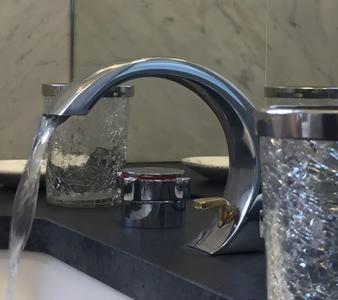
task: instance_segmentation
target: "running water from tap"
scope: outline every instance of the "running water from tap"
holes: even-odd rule
[[[9,265],[9,272],[5,300],[12,300],[13,296],[13,290],[20,257],[30,233],[35,214],[40,180],[40,172],[42,160],[50,137],[51,137],[53,130],[66,119],[63,117],[55,117],[57,116],[47,117],[44,116],[41,121],[34,138],[32,154],[30,158],[28,159],[23,173],[20,180],[13,203],[11,228],[10,232],[9,253],[10,258]]]

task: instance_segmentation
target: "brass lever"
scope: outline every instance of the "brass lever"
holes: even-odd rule
[[[203,210],[216,207],[217,209],[218,207],[218,227],[222,227],[224,224],[229,223],[234,220],[237,214],[237,209],[233,206],[230,203],[230,202],[225,199],[221,197],[211,197],[209,198],[202,198],[194,199],[193,202],[194,208]]]

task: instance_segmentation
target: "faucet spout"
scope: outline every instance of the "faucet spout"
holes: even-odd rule
[[[231,83],[218,74],[204,67],[181,60],[161,58],[149,58],[112,66],[100,70],[78,83],[74,83],[60,95],[54,106],[43,114],[48,115],[64,116],[81,115],[86,115],[103,94],[111,88],[126,81],[143,77],[157,77],[174,81],[193,91],[203,99],[216,115],[224,131],[228,144],[230,163],[230,168],[224,194],[224,198],[236,209],[236,216],[230,221],[219,227],[217,213],[212,224],[198,235],[189,245],[210,254],[218,254],[228,252],[233,252],[239,233],[247,222],[249,213],[259,190],[258,144],[254,131],[254,107],[245,95]]]

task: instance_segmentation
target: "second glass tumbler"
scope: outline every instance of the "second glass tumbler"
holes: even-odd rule
[[[120,200],[117,183],[117,172],[124,167],[126,155],[128,112],[128,97],[133,97],[133,86],[118,86],[104,95],[91,110],[87,116],[81,116],[71,117],[55,130],[49,144],[47,152],[46,191],[48,202],[55,205],[79,207],[112,206]],[[67,84],[43,84],[42,89],[45,106],[52,105],[60,92],[67,88]]]

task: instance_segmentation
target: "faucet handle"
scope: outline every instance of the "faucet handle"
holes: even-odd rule
[[[212,208],[218,208],[218,216],[217,223],[218,227],[221,227],[226,224],[229,223],[234,220],[237,215],[237,208],[230,204],[230,202],[224,198],[220,197],[210,197],[208,198],[201,198],[195,199],[193,200],[193,204],[194,208],[202,210],[204,210]]]

